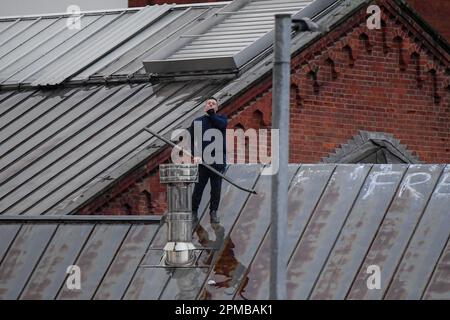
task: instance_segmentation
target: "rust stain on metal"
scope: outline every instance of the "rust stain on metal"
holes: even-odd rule
[[[122,296],[131,278],[133,273],[138,267],[140,260],[144,254],[156,230],[157,226],[155,225],[137,225],[132,227],[127,237],[119,250],[115,259],[112,263],[105,277],[99,287],[94,299],[120,299]]]
[[[225,295],[223,299],[231,299],[239,285],[243,271],[245,270],[245,266],[236,258],[244,253],[248,245],[248,241],[252,240],[250,234],[256,230],[255,220],[252,221],[252,217],[245,217],[242,215],[238,215],[245,200],[248,196],[230,189],[228,190],[234,194],[230,195],[230,200],[234,201],[235,205],[225,210],[224,217],[231,215],[224,226],[225,230],[230,230],[236,220],[239,222],[234,225],[238,228],[246,230],[238,232],[233,229],[228,237],[224,236],[225,240],[221,246],[220,252],[215,264],[217,270],[213,269],[207,278],[220,285],[214,286],[204,286],[206,291],[202,296],[213,299],[216,299],[218,295],[222,296]],[[258,214],[263,206],[263,201],[265,197],[265,193],[261,188],[262,184],[261,179],[265,180],[269,178],[261,176],[256,186],[258,194],[250,196],[243,210],[252,214]],[[247,183],[253,182],[257,179],[260,169],[258,166],[249,166],[247,171],[248,178]],[[253,219],[257,218],[254,215]]]
[[[306,299],[313,287],[321,269],[327,258],[352,205],[371,167],[367,166],[360,168],[353,166],[338,166],[331,178],[318,205],[311,218],[310,222],[306,228],[302,238],[301,238],[290,263],[288,267],[288,297],[291,299]]]
[[[423,294],[423,299],[442,300],[450,300],[450,241],[448,241],[445,249],[433,275],[428,286],[424,295]]]
[[[34,271],[30,280],[20,299],[53,299],[66,275],[66,268],[73,264],[86,238],[93,227],[92,225],[61,225],[46,250],[39,264]]]
[[[288,233],[284,251],[292,258],[288,266],[288,299],[318,298],[379,299],[450,299],[450,247],[449,243],[450,225],[450,166],[440,165],[400,165],[407,172],[402,176],[389,174],[393,171],[399,171],[397,166],[347,165],[302,165],[291,182],[289,193]],[[17,298],[23,287],[22,299],[53,299],[60,289],[58,299],[264,299],[268,298],[270,254],[270,177],[259,177],[261,166],[230,166],[228,176],[248,187],[252,187],[257,179],[258,196],[244,194],[224,183],[220,211],[221,225],[210,225],[208,211],[208,194],[202,202],[204,215],[193,236],[195,245],[206,247],[198,257],[198,263],[211,266],[207,268],[174,269],[170,268],[141,268],[139,264],[159,265],[163,251],[151,250],[145,253],[148,246],[161,249],[166,240],[166,226],[97,222],[92,232],[93,224],[49,224],[29,222],[13,226],[0,223],[0,256],[4,256],[0,268],[0,295],[2,299]],[[78,264],[82,270],[82,290],[73,293],[65,289],[66,267],[70,264]],[[382,290],[368,290],[366,285],[368,265],[378,264],[382,270]],[[299,165],[294,165],[289,169],[293,176]],[[377,172],[385,173],[375,178]]]
[[[420,299],[428,283],[436,264],[447,243],[450,232],[450,198],[450,166],[447,164],[432,194],[428,204],[406,250],[403,258],[399,264],[398,270],[395,274],[384,298],[389,299]]]
[[[24,225],[20,231],[0,267],[0,298],[5,299],[17,299],[26,281],[33,270],[40,256],[56,228],[56,225],[39,224],[41,225]]]
[[[379,226],[383,219],[387,209],[392,200],[406,170],[406,165],[394,165],[387,167],[383,165],[374,165],[356,201],[350,211],[341,232],[325,265],[311,295],[311,299],[344,299],[349,288],[365,256],[367,250],[377,232]]]
[[[220,264],[220,268],[213,270],[212,275],[209,279],[215,281],[216,285],[209,290],[212,299],[232,299],[236,293],[240,294],[244,291],[248,283],[249,266],[255,255],[268,229],[270,222],[270,189],[266,187],[270,184],[271,176],[261,176],[258,181],[256,188],[258,194],[250,197],[230,234],[230,238],[226,240],[225,246],[218,260],[224,263],[217,263],[215,269]],[[298,166],[291,166],[288,174],[290,180],[294,175],[297,170]]]
[[[264,239],[262,246],[258,252],[255,260],[249,268],[248,276],[247,275],[245,284],[241,285],[234,299],[269,299],[269,294],[268,290],[270,277],[270,231]]]
[[[361,267],[353,285],[348,295],[347,299],[381,299],[386,290],[410,238],[414,229],[420,219],[422,213],[443,169],[443,166],[433,166],[417,165],[415,166],[410,166],[390,207],[383,222]],[[367,279],[371,275],[367,273],[368,267],[374,265],[379,266],[382,271],[381,288],[377,290],[369,290],[367,286]],[[408,177],[421,177],[425,177],[429,174],[429,179],[425,179],[412,181]]]
[[[118,249],[127,231],[131,227],[128,225],[96,225],[94,230],[85,248],[75,263],[82,270],[81,275],[81,282],[83,285],[81,290],[70,290],[64,285],[58,296],[58,299],[91,299],[104,274],[105,274],[110,263]]]

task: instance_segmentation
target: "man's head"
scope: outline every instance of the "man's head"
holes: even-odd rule
[[[204,108],[205,113],[208,113],[209,110],[214,110],[214,112],[217,112],[218,110],[218,102],[216,98],[211,97],[206,100]]]

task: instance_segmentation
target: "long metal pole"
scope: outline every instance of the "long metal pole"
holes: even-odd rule
[[[271,252],[270,275],[270,299],[287,299],[286,280],[287,256],[282,248],[285,244],[287,228],[288,178],[289,134],[290,69],[291,23],[291,15],[287,14],[277,14],[275,18],[274,60],[273,79],[272,120],[272,129],[279,129],[279,169],[277,173],[272,176],[271,226]]]
[[[239,185],[227,177],[216,170],[211,166],[205,163],[202,163],[202,165],[212,172],[221,177],[228,182],[237,188],[243,191],[253,194],[257,194],[256,190],[246,188],[242,186]],[[142,129],[151,134],[164,142],[177,149],[184,152],[187,155],[193,159],[193,155],[188,151],[177,145],[168,139],[162,136],[157,133],[146,127]]]

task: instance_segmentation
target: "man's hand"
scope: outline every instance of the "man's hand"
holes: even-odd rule
[[[200,157],[194,157],[193,162],[194,160],[194,164],[198,164],[202,162],[202,158]]]
[[[211,110],[214,112],[216,112],[218,106],[216,101],[212,99],[210,99],[206,101],[204,108],[204,112],[208,114],[208,111]]]
[[[209,110],[214,110],[214,106],[207,104],[205,104],[204,111],[206,113],[208,113]]]

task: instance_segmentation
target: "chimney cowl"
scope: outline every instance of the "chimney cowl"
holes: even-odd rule
[[[159,169],[160,173],[160,182],[167,185],[167,196],[168,210],[166,219],[167,229],[167,242],[164,248],[165,254],[165,264],[169,266],[185,266],[192,265],[195,260],[195,247],[192,243],[192,201],[191,199],[193,184],[198,181],[198,165],[190,164],[162,164]]]

